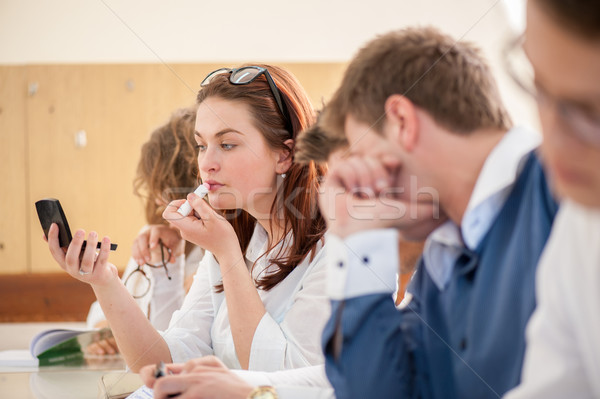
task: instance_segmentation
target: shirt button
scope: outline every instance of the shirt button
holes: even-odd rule
[[[344,263],[345,262],[341,261],[338,263],[338,267],[343,268],[344,267]]]
[[[364,255],[363,259],[362,259],[365,264],[368,264],[369,262],[369,257],[365,256]]]
[[[466,350],[467,346],[467,342],[466,338],[462,338],[460,342],[460,348],[462,351]]]

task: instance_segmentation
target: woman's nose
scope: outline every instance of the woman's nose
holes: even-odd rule
[[[199,154],[198,159],[198,166],[200,171],[208,173],[209,172],[215,172],[219,170],[220,166],[218,158],[218,154],[209,147],[205,152]]]

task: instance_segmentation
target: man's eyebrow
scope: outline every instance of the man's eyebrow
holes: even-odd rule
[[[243,133],[234,129],[229,128],[225,128],[215,134],[215,138],[218,138],[228,133],[234,133],[238,134],[243,135]],[[195,136],[197,136],[201,138],[203,138],[201,133],[197,131],[195,131]]]

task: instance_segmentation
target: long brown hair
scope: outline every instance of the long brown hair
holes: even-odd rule
[[[134,180],[134,193],[145,200],[145,211],[147,224],[161,224],[166,223],[162,217],[163,207],[156,203],[157,198],[166,203],[179,198],[184,198],[188,192],[193,191],[198,182],[198,167],[196,158],[195,143],[193,139],[196,113],[194,107],[175,110],[168,122],[154,130],[149,139],[141,148],[141,154]]]
[[[277,266],[277,271],[265,275],[255,282],[259,289],[269,290],[280,282],[310,253],[314,258],[316,245],[322,238],[326,228],[325,222],[319,210],[317,201],[319,181],[325,172],[325,167],[314,163],[300,164],[294,161],[286,173],[286,177],[278,188],[276,196],[271,208],[271,230],[273,225],[273,219],[283,219],[284,234],[280,242],[291,232],[293,236],[293,242],[290,248],[282,248],[270,262]],[[306,93],[295,77],[282,68],[268,65],[253,64],[267,69],[281,93],[282,100],[287,108],[290,118],[291,132],[287,131],[284,117],[279,110],[264,74],[248,85],[234,85],[229,82],[230,75],[226,73],[213,78],[210,83],[199,91],[197,98],[198,105],[211,96],[227,100],[245,103],[249,107],[256,127],[262,134],[268,146],[273,149],[291,150],[292,156],[294,150],[285,145],[285,141],[291,138],[295,141],[299,133],[314,123],[315,113]],[[232,224],[239,240],[242,251],[245,254],[256,224],[256,219],[242,209],[224,210],[224,214]],[[267,253],[280,243],[270,244]],[[221,283],[216,287],[218,291],[222,291],[223,287]]]

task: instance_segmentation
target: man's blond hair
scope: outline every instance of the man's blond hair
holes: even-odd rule
[[[433,27],[400,29],[378,37],[368,43],[361,49],[348,66],[340,86],[324,110],[319,122],[319,127],[329,138],[332,149],[345,141],[344,126],[347,116],[351,115],[359,121],[368,124],[377,132],[381,132],[385,114],[385,102],[391,95],[398,94],[405,96],[414,104],[429,113],[439,125],[457,134],[467,134],[480,129],[497,129],[508,130],[511,125],[511,120],[501,101],[495,81],[489,68],[476,47],[468,43],[458,42]],[[303,144],[303,149],[310,149],[310,141]],[[321,144],[318,148],[322,154],[324,148]],[[300,154],[307,159],[311,154]]]

